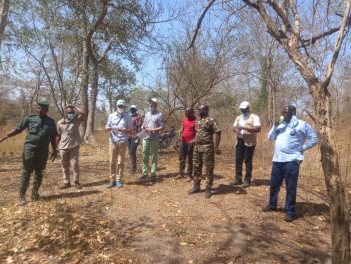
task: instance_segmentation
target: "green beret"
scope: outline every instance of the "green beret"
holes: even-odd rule
[[[45,106],[49,107],[49,103],[46,101],[39,101],[38,100],[37,105],[41,106]]]

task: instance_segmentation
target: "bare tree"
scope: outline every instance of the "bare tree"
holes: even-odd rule
[[[2,41],[4,38],[4,34],[6,26],[7,25],[8,15],[10,4],[11,1],[9,0],[2,0],[2,6],[0,12],[0,49],[1,47]]]
[[[350,247],[349,214],[345,196],[344,187],[339,166],[337,150],[333,131],[331,102],[330,93],[328,89],[341,46],[347,32],[347,28],[350,24],[351,20],[349,16],[350,10],[350,0],[344,0],[344,9],[341,22],[335,15],[335,12],[331,12],[330,8],[336,8],[335,3],[331,1],[326,1],[313,6],[313,13],[301,20],[300,17],[307,14],[307,6],[303,3],[287,0],[280,1],[274,0],[241,0],[244,4],[258,12],[268,29],[268,33],[275,38],[284,49],[306,82],[312,95],[314,103],[315,113],[310,115],[316,124],[320,145],[322,165],[326,183],[328,196],[330,203],[330,211],[332,231],[331,233],[332,241],[332,260],[334,264],[346,264],[350,263]],[[337,31],[338,37],[330,39],[335,43],[330,56],[323,57],[320,53],[316,52],[317,46],[314,44],[321,44],[323,38],[330,36]],[[325,20],[324,27],[317,27],[314,21],[309,21],[309,19],[316,19],[316,8],[322,9],[319,15],[323,14],[328,16]],[[325,58],[331,58],[321,78],[316,72],[321,71],[322,65]],[[310,25],[315,26],[315,30],[311,31],[310,35],[306,36],[307,26],[300,22],[306,20]],[[203,17],[200,17],[195,33],[200,28]],[[327,48],[331,47],[330,42],[325,42],[323,48]],[[333,21],[340,24],[333,27],[328,27]],[[195,43],[196,33],[191,44]],[[202,14],[206,14],[207,10],[206,8]],[[316,71],[316,64],[319,70]],[[233,7],[236,11],[237,6]],[[214,1],[208,4],[212,5]]]

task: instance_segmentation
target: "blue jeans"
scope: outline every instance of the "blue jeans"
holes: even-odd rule
[[[131,164],[131,171],[135,172],[136,170],[136,152],[138,144],[136,141],[139,138],[129,138],[128,141],[128,147],[130,156]]]
[[[298,161],[294,160],[289,162],[273,162],[271,177],[270,184],[270,198],[269,207],[272,209],[277,209],[277,202],[278,196],[280,189],[280,187],[284,179],[286,183],[286,198],[285,207],[286,213],[292,216],[296,216],[296,207],[295,209],[296,204],[297,186],[299,169],[299,165]]]

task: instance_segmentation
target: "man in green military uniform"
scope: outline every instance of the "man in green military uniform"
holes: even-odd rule
[[[14,129],[2,138],[0,139],[0,143],[10,137],[17,135],[27,128],[28,132],[25,142],[22,157],[22,174],[20,186],[20,198],[19,205],[25,205],[26,203],[25,195],[29,182],[31,174],[34,170],[34,174],[32,194],[32,200],[38,200],[40,197],[38,193],[38,190],[42,182],[43,174],[48,159],[49,145],[50,141],[53,151],[53,152],[50,158],[53,162],[57,155],[55,138],[58,135],[54,119],[47,116],[49,105],[46,101],[39,101],[37,104],[37,114],[28,116],[16,125]]]
[[[220,142],[221,136],[221,131],[219,127],[213,119],[208,115],[209,109],[208,105],[201,105],[199,109],[198,108],[200,118],[196,122],[196,136],[193,142],[195,144],[194,149],[194,158],[193,156],[194,166],[193,172],[194,176],[194,187],[190,190],[188,192],[189,195],[196,193],[200,191],[200,186],[202,171],[202,167],[204,163],[206,172],[206,183],[205,198],[210,198],[212,194],[211,195],[211,190],[213,183],[213,174],[215,162],[214,153],[218,155],[222,153],[218,147]],[[213,140],[213,134],[215,134],[215,143]]]

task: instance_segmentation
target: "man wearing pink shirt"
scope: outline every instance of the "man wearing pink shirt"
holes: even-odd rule
[[[187,177],[186,181],[189,182],[192,180],[193,162],[193,157],[194,141],[196,133],[195,126],[196,122],[196,118],[194,114],[194,110],[192,107],[188,107],[185,112],[186,117],[183,119],[182,126],[182,136],[180,145],[179,160],[179,174],[176,179]],[[185,167],[185,163],[186,159],[188,160],[187,171],[186,176],[184,175]]]

